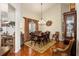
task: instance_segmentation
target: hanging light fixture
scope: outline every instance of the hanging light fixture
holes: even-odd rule
[[[41,2],[41,15],[40,13],[41,17],[39,21],[39,24],[44,25],[42,24],[46,24],[46,23],[43,18],[43,14],[42,10],[43,6],[42,8],[43,4]]]

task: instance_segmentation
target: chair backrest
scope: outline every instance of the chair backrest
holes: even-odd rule
[[[57,42],[59,42],[59,32],[55,32],[54,37]]]
[[[45,33],[47,37],[47,39],[50,39],[50,31],[46,31]]]
[[[36,33],[32,32],[30,34],[30,39],[34,39],[35,35],[34,34]]]
[[[71,39],[68,45],[65,49],[65,51],[69,53],[70,52],[72,47],[75,40],[74,38],[72,39]]]
[[[59,37],[59,32],[56,32],[55,34],[58,39]]]

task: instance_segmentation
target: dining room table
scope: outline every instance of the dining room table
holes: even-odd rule
[[[40,33],[35,33],[34,36],[38,38],[37,39],[38,44],[44,43],[43,44],[47,42],[47,40],[46,35],[48,35],[42,32]]]

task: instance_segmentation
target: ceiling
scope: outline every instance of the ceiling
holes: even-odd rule
[[[28,11],[36,13],[40,13],[41,11],[41,3],[24,3],[22,4],[22,8],[23,8]],[[51,8],[51,7],[55,6],[56,3],[43,3],[42,8],[43,13],[44,12]]]

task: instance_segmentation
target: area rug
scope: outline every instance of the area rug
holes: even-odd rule
[[[45,51],[56,43],[56,41],[51,41],[48,43],[40,47],[37,43],[36,45],[31,44],[31,41],[30,41],[23,43],[27,46],[40,53],[44,53]]]

